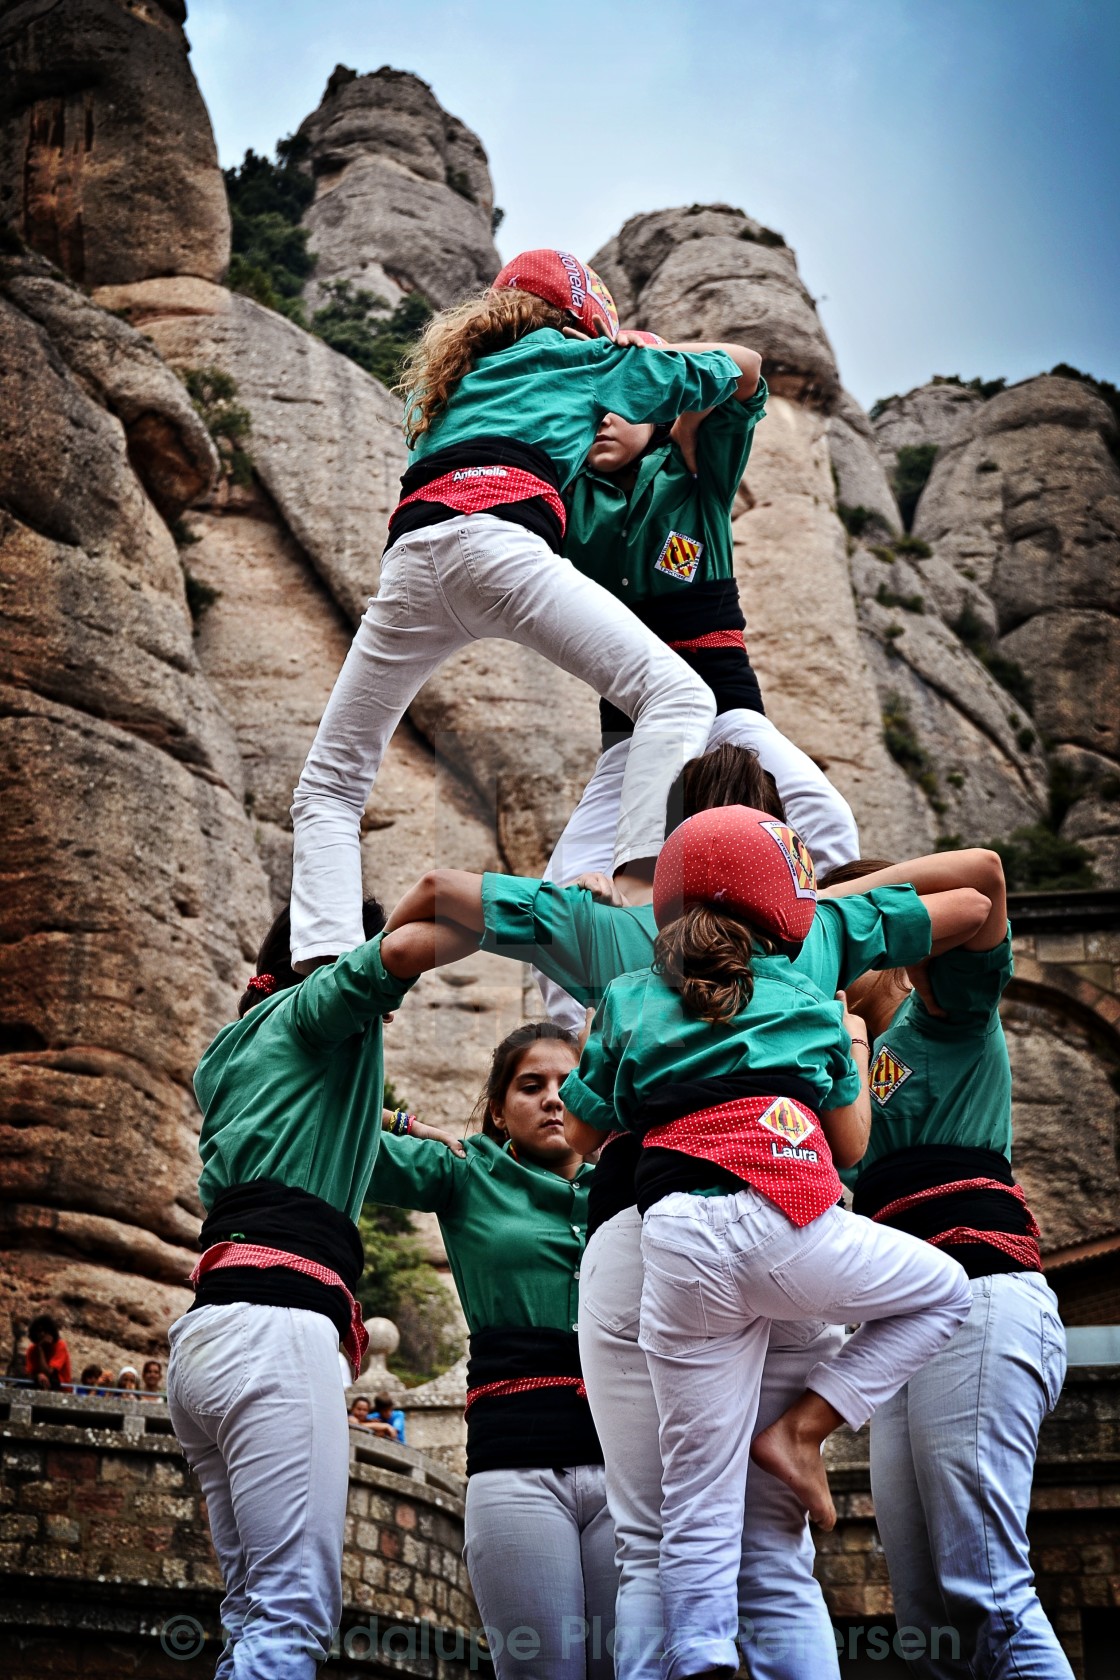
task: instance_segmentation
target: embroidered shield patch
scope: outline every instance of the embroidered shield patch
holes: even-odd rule
[[[789,1143],[798,1143],[814,1129],[813,1122],[788,1099],[779,1098],[759,1116],[759,1122]]]
[[[881,1104],[886,1104],[893,1095],[914,1071],[884,1045],[875,1058],[869,1073],[869,1084],[872,1095]]]
[[[772,821],[759,824],[774,840],[782,852],[790,871],[797,898],[816,898],[815,870],[809,850],[798,834],[791,828],[777,821]]]
[[[705,546],[700,540],[672,530],[666,541],[654,569],[689,584],[697,572]]]

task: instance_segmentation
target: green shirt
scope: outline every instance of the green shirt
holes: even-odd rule
[[[409,452],[410,464],[439,449],[486,435],[513,438],[542,449],[557,467],[563,487],[583,464],[604,414],[612,411],[634,422],[670,423],[682,413],[717,406],[733,393],[742,374],[725,352],[676,352],[635,346],[623,349],[608,339],[569,340],[557,329],[543,328],[525,335],[509,347],[482,358],[462,379],[430,430],[420,435]]]
[[[560,1093],[570,1112],[605,1133],[620,1127],[642,1133],[642,1113],[649,1099],[667,1084],[747,1074],[779,1073],[804,1079],[813,1091],[813,1107],[828,1110],[853,1102],[860,1092],[860,1077],[843,1023],[843,1007],[783,957],[767,957],[752,964],[756,982],[750,1002],[730,1023],[714,1024],[686,1014],[677,991],[651,970],[621,976],[609,984],[577,1068],[565,1080]]]
[[[872,1125],[868,1150],[851,1180],[886,1154],[914,1145],[948,1145],[987,1149],[1011,1157],[1011,1074],[1007,1046],[999,1014],[999,1002],[1013,972],[1010,929],[1005,940],[988,952],[955,949],[930,961],[928,970],[934,998],[947,1012],[945,1019],[931,1015],[915,991],[901,1004],[886,1031],[875,1040],[871,1067]]]
[[[620,975],[651,966],[656,929],[652,905],[618,908],[595,901],[586,889],[493,873],[483,875],[481,892],[484,922],[481,948],[512,959],[532,962],[585,1006],[599,1004],[609,983]],[[925,958],[930,950],[931,928],[928,913],[912,886],[890,886],[838,899],[819,899],[810,932],[793,966],[829,995],[870,969],[909,965]],[[756,973],[771,959],[762,958],[756,960]]]
[[[578,1319],[578,1281],[586,1234],[588,1186],[594,1168],[583,1166],[573,1180],[517,1159],[504,1147],[481,1135],[465,1139],[466,1157],[460,1158],[440,1142],[386,1135],[373,1171],[370,1196],[374,1202],[437,1213],[450,1267],[470,1332],[499,1327],[535,1327],[575,1331]]]
[[[208,1210],[221,1190],[236,1183],[268,1178],[318,1196],[357,1221],[381,1136],[383,1076],[381,1016],[395,1009],[414,982],[390,976],[380,959],[381,934],[252,1009],[222,1029],[203,1055],[193,1079],[203,1118],[199,1149],[203,1164],[198,1193]]]
[[[757,392],[744,403],[730,397],[704,419],[697,436],[697,475],[690,472],[676,443],[668,441],[642,457],[633,487],[626,491],[616,479],[585,467],[572,482],[567,495],[569,520],[562,552],[585,574],[628,604],[681,591],[696,581],[733,578],[733,546],[730,509],[749,457],[756,423],[764,416],[768,389],[761,380]],[[690,554],[685,552],[685,571],[669,563],[665,548],[673,534],[700,545],[696,567],[689,576]]]

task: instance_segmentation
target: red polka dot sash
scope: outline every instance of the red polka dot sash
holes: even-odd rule
[[[668,1148],[713,1162],[759,1190],[799,1228],[809,1224],[839,1200],[842,1188],[818,1117],[811,1108],[788,1097],[750,1097],[730,1101],[651,1128],[643,1137],[643,1145]]]
[[[559,522],[561,533],[566,529],[566,511],[562,500],[555,488],[546,481],[520,468],[502,465],[481,465],[457,468],[432,480],[401,500],[398,509],[418,501],[435,502],[466,514],[488,511],[502,505],[525,501],[535,497],[543,498]]]

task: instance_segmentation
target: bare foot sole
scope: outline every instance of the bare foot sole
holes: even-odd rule
[[[834,1529],[836,1515],[818,1439],[804,1438],[781,1417],[756,1437],[751,1446],[751,1458],[760,1467],[790,1487],[815,1524],[825,1531]]]

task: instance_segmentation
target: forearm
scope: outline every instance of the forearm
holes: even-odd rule
[[[730,357],[740,370],[740,380],[735,393],[737,400],[745,400],[754,394],[759,384],[762,363],[761,356],[755,351],[734,343],[701,341],[683,341],[667,344],[663,348],[688,353],[719,351]]]
[[[410,922],[449,921],[482,933],[484,927],[481,890],[482,876],[471,872],[436,868],[428,872],[409,888],[392,911],[386,923],[386,931],[391,932]]]
[[[479,943],[478,932],[452,922],[422,920],[409,922],[384,936],[381,943],[381,958],[387,971],[399,980],[411,979],[432,969],[458,961],[476,951]]]
[[[871,1116],[870,1093],[865,1082],[858,1097],[854,1102],[834,1109],[821,1111],[820,1120],[835,1165],[840,1168],[850,1168],[858,1163],[866,1152],[870,1132]]]
[[[567,1142],[581,1156],[589,1156],[601,1148],[608,1134],[579,1119],[569,1111],[565,1109],[564,1122],[564,1131]]]
[[[985,925],[991,910],[991,900],[982,893],[970,888],[959,888],[920,896],[931,921],[931,956],[938,956],[972,939]]]
[[[857,879],[821,889],[821,898],[838,898],[871,891],[881,886],[912,885],[920,895],[939,893],[961,888],[972,888],[991,899],[998,883],[1002,888],[1002,866],[997,853],[982,847],[933,854],[907,860],[867,874]]]

